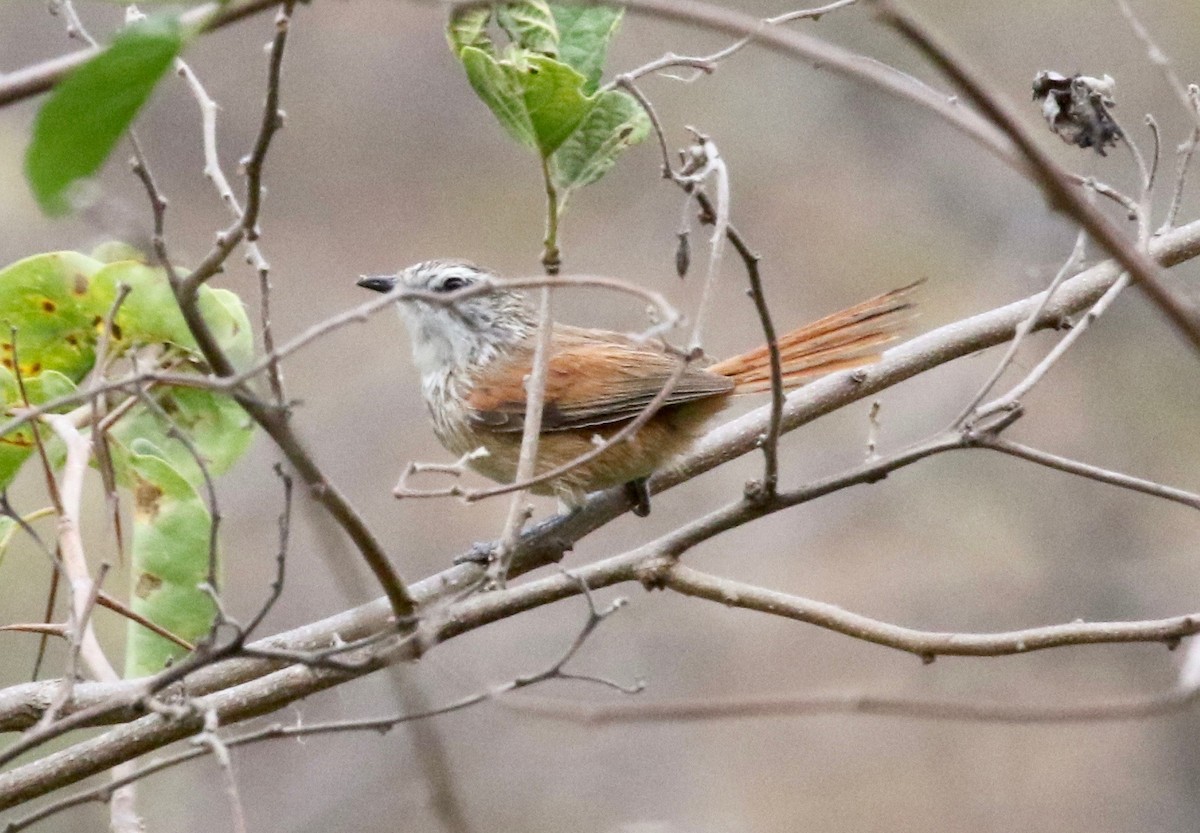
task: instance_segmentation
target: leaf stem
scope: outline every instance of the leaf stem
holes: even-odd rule
[[[543,245],[542,264],[547,275],[553,276],[558,274],[561,264],[560,253],[557,243],[559,216],[560,212],[558,193],[554,185],[550,168],[550,158],[544,154],[541,158],[541,166],[547,199],[547,209],[546,232]]]

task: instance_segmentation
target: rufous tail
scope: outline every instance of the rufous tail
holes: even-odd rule
[[[869,364],[877,360],[886,345],[897,340],[915,314],[914,291],[921,281],[875,297],[778,337],[784,388],[790,390],[828,373]],[[772,387],[769,350],[766,345],[711,365],[705,370],[729,377],[735,381],[734,394],[766,391]]]

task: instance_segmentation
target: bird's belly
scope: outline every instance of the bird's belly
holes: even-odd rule
[[[708,400],[673,407],[660,412],[630,438],[617,443],[594,458],[549,481],[531,487],[534,494],[555,495],[575,503],[584,494],[622,484],[648,476],[691,445],[703,431],[704,422],[726,404],[721,400]],[[478,427],[464,420],[435,420],[435,431],[444,446],[454,454],[467,457],[470,467],[492,480],[503,483],[515,482],[522,436],[520,432],[497,432]],[[622,429],[628,422],[593,428],[546,432],[539,437],[536,470],[538,475],[560,467],[591,452]]]

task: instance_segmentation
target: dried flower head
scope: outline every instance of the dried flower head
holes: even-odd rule
[[[1111,96],[1116,82],[1108,75],[1098,78],[1082,75],[1066,76],[1055,72],[1043,71],[1036,74],[1032,87],[1034,101],[1042,101],[1042,112],[1051,130],[1066,142],[1082,148],[1094,148],[1099,155],[1104,156],[1106,147],[1113,146],[1124,135],[1109,111],[1116,104]]]

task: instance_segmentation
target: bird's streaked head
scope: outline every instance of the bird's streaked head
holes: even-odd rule
[[[496,275],[469,262],[458,260],[431,260],[409,266],[395,275],[363,277],[357,285],[379,292],[388,292],[401,288],[413,294],[398,296],[398,308],[412,339],[414,362],[422,375],[440,374],[453,369],[474,367],[491,360],[496,353],[529,337],[536,327],[533,314],[521,293],[503,289],[482,289],[471,293],[471,288],[493,284]]]

